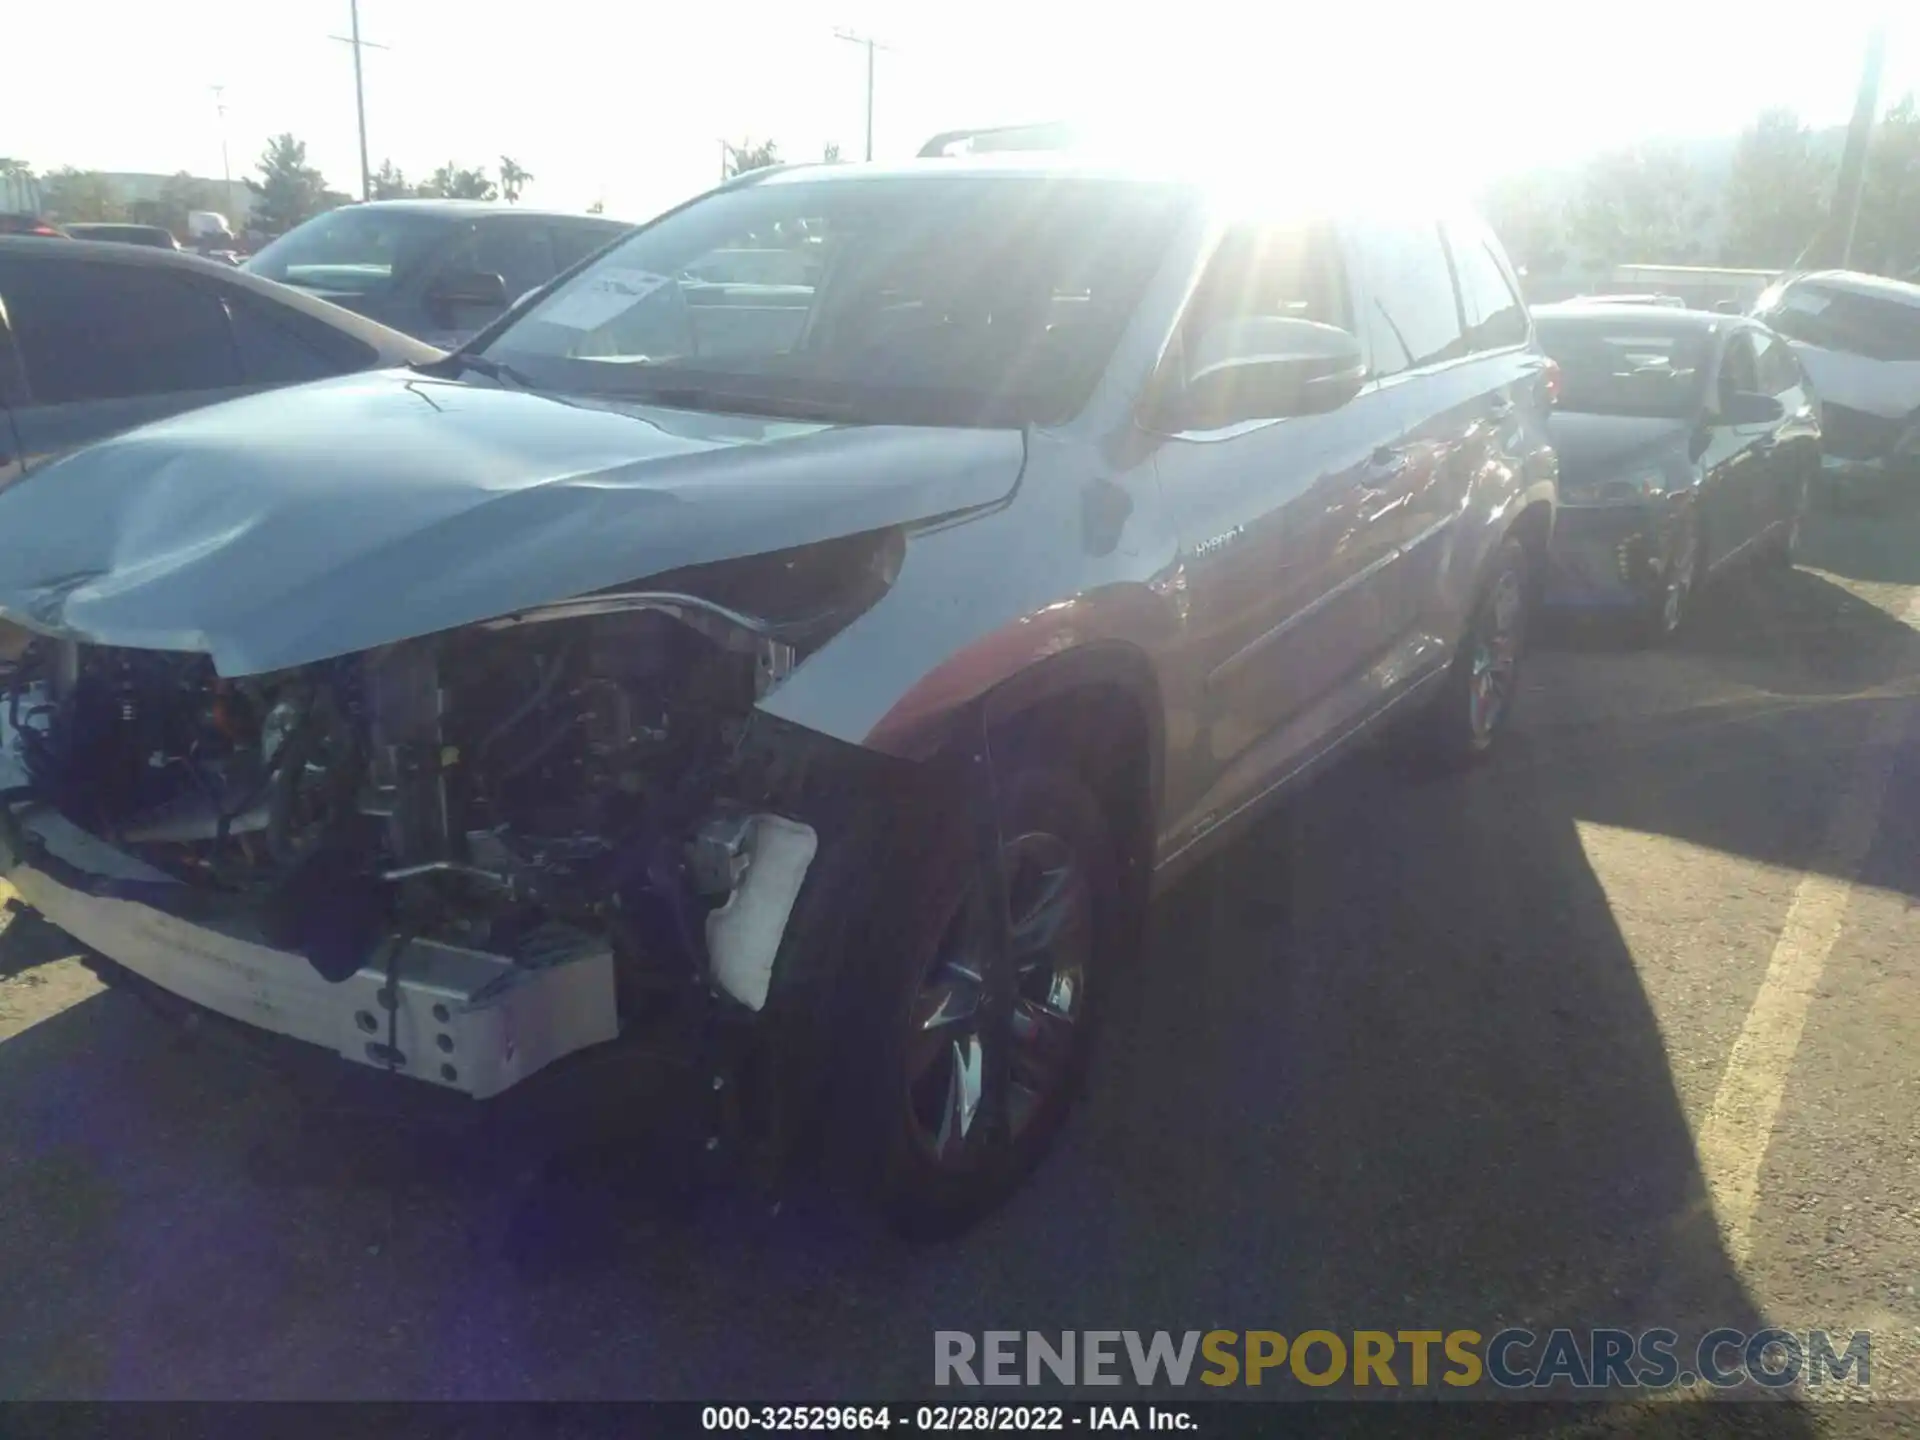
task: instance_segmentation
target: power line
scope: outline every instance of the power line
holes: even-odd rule
[[[353,54],[363,201],[371,198],[371,174],[368,153],[361,51],[365,48],[386,49],[390,47],[362,39],[359,32],[358,0],[350,0],[351,37],[333,36],[328,38],[353,46]]]
[[[836,29],[833,33],[836,38],[866,47],[866,119],[865,158],[870,162],[873,158],[873,142],[875,55],[876,50],[892,50],[893,47],[878,42],[874,37],[845,29]]]

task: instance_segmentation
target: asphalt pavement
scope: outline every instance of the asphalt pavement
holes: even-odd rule
[[[878,1236],[802,1199],[773,1213],[743,1192],[669,1200],[634,1153],[589,1157],[513,1189],[456,1144],[423,1144],[163,1022],[128,992],[101,989],[57,930],[22,917],[0,939],[0,1397],[923,1399],[930,1394],[935,1330],[1630,1328],[1873,1331],[1872,1395],[1920,1400],[1920,926],[1920,507],[1819,517],[1798,570],[1729,579],[1671,649],[1636,653],[1604,631],[1562,628],[1530,655],[1511,748],[1464,778],[1419,777],[1384,750],[1357,756],[1164,901],[1143,962],[1118,993],[1086,1099],[1057,1153],[1007,1209],[962,1241],[923,1249]],[[1815,1433],[1818,1406],[1769,1433]]]

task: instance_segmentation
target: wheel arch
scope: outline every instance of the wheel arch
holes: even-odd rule
[[[1048,658],[1007,677],[983,697],[981,716],[996,769],[1034,754],[1061,754],[1098,800],[1115,839],[1128,891],[1143,893],[1152,867],[1164,763],[1164,710],[1158,681],[1147,655],[1129,643],[1112,641],[1092,643]]]

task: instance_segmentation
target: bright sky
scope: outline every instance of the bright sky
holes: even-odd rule
[[[527,199],[568,208],[603,200],[610,214],[640,220],[718,177],[721,138],[775,138],[786,159],[815,159],[829,140],[857,159],[864,142],[865,50],[833,37],[836,27],[870,31],[892,48],[877,55],[875,154],[902,158],[940,128],[1058,118],[1164,124],[1207,146],[1257,145],[1264,156],[1336,135],[1404,145],[1468,183],[1653,135],[1731,135],[1767,104],[1791,105],[1813,124],[1841,123],[1850,111],[1868,30],[1877,12],[1890,23],[1883,104],[1920,85],[1920,6],[1829,0],[1807,14],[1714,0],[1637,0],[1271,5],[1205,0],[1155,7],[1031,0],[935,5],[913,0],[739,0],[713,7],[567,0],[507,5],[476,0],[359,0],[362,36],[391,48],[365,52],[371,164],[390,158],[415,177],[448,160],[493,168],[508,153],[535,174]],[[349,0],[41,4],[7,6],[0,152],[36,166],[221,175],[221,131],[210,86],[223,85],[233,176],[250,173],[268,134],[292,130],[335,188],[358,193],[351,50],[327,37],[348,32]]]

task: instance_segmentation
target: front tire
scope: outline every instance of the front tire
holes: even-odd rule
[[[1656,645],[1668,642],[1683,628],[1690,614],[1701,571],[1704,548],[1698,519],[1690,513],[1680,518],[1669,546],[1658,589],[1645,603],[1637,621],[1637,637],[1641,644]]]
[[[1797,563],[1800,556],[1804,523],[1810,501],[1811,485],[1803,481],[1798,492],[1794,512],[1787,526],[1768,541],[1762,550],[1761,563],[1766,569],[1782,571],[1792,569]]]
[[[968,845],[954,844],[914,900],[903,947],[870,970],[874,1001],[853,1040],[855,1151],[869,1197],[892,1228],[912,1239],[938,1239],[961,1233],[1001,1204],[1045,1157],[1080,1087],[1102,1001],[1118,968],[1121,886],[1116,852],[1100,806],[1077,775],[1043,765],[1002,776],[998,809],[1012,938],[1012,976],[994,976]]]
[[[1452,666],[1427,718],[1426,749],[1438,765],[1455,768],[1475,763],[1489,753],[1506,727],[1517,691],[1519,673],[1534,597],[1528,552],[1518,539],[1509,537],[1501,543]]]

